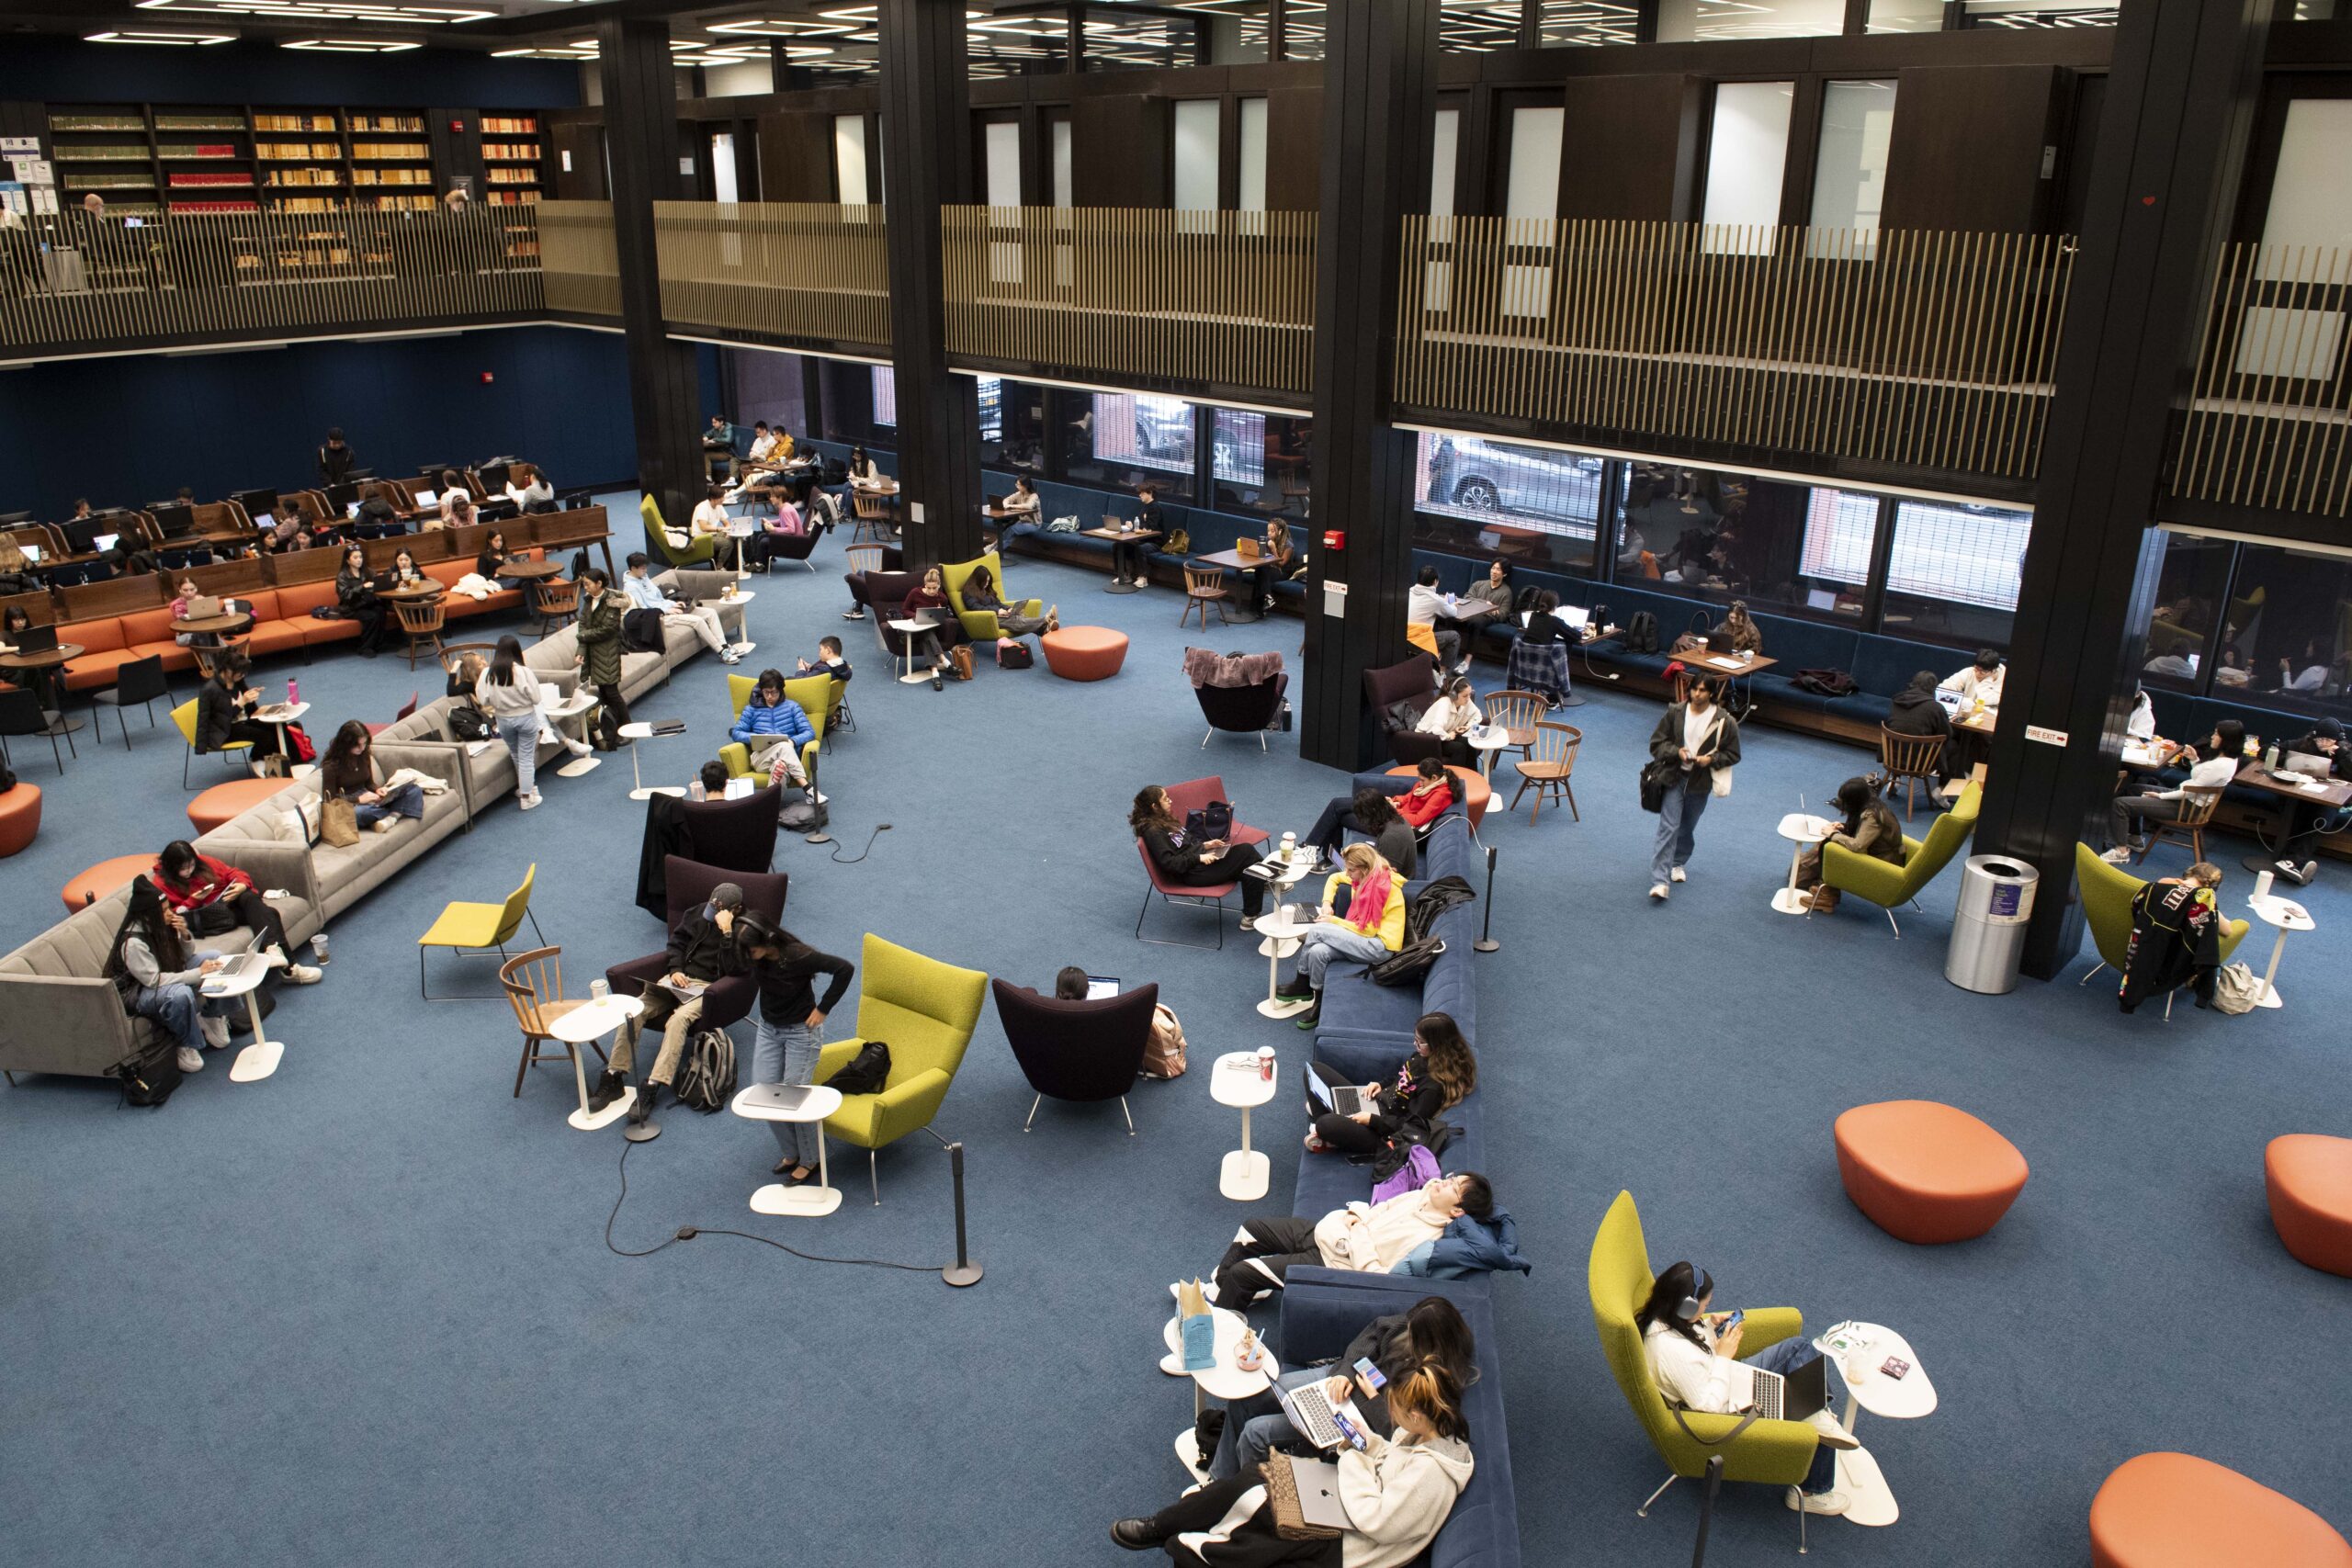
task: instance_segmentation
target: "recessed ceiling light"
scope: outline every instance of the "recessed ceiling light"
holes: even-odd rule
[[[743,18],[707,25],[712,33],[780,37],[823,37],[842,35],[855,29],[847,23],[830,23],[798,18],[778,17]]]
[[[138,9],[189,15],[253,17],[257,18],[377,22],[443,25],[490,19],[499,13],[477,7],[423,5],[379,4],[372,0],[136,0]]]
[[[85,41],[107,43],[141,44],[183,47],[203,46],[234,41],[234,35],[188,32],[169,32],[138,29],[104,30],[85,36]]]
[[[379,54],[412,51],[424,47],[420,41],[401,40],[316,38],[281,40],[280,48],[322,51]]]

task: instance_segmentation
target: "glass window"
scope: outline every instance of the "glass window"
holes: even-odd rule
[[[1792,82],[1723,83],[1715,88],[1702,220],[1711,228],[1704,237],[1705,250],[1714,254],[1770,254],[1780,213],[1793,96]]]
[[[1885,595],[1885,631],[1963,648],[2007,648],[2031,525],[2030,513],[1972,504],[1906,500],[1898,504]]]
[[[1883,80],[1826,83],[1810,220],[1815,230],[1857,231],[1874,236],[1883,207],[1889,146],[1896,100],[1896,83]],[[1835,232],[1817,238],[1815,254],[1848,254],[1851,243]],[[1866,258],[1874,246],[1865,244],[1858,253]]]
[[[2225,637],[2245,660],[2245,679],[2233,682],[2216,670],[2216,690],[2236,684],[2254,701],[2310,713],[2352,717],[2352,563],[2344,557],[2250,545],[2241,551],[2239,571],[2225,613]]]
[[[2262,243],[2265,247],[2310,246],[2326,248],[2352,246],[2352,161],[2343,154],[2352,144],[2352,99],[2300,98],[2289,105],[2277,168],[2267,203]],[[2293,276],[2294,264],[2283,251],[2264,268],[2267,276]]]
[[[1180,212],[1211,211],[1219,209],[1219,128],[1221,101],[1215,99],[1177,101],[1173,112],[1173,207]]]
[[[2117,26],[2120,18],[2118,0],[1965,0],[1961,21],[1962,27],[2019,29]]]
[[[2235,547],[2231,542],[2168,531],[2154,604],[2146,629],[2142,681],[2149,686],[2198,691],[2218,632],[2226,649],[2222,662],[2234,673],[2223,683],[2244,686],[2251,671],[2245,653],[2222,629],[2222,610]]]
[[[1441,0],[1441,46],[1445,50],[1464,51],[1490,51],[1518,48],[1521,7],[1517,0]]]
[[[895,393],[895,371],[891,367],[872,367],[872,394],[873,422],[876,426],[896,428]]]
[[[1322,0],[1290,0],[1284,10],[1284,33],[1283,58],[1290,60],[1320,60],[1324,58],[1324,14],[1326,6]]]
[[[1871,0],[1866,29],[1870,34],[1932,32],[1943,30],[1946,0]]]
[[[834,118],[834,144],[838,200],[846,205],[863,205],[869,201],[866,134],[866,123],[863,115],[841,115]]]
[[[1423,432],[1419,436],[1416,482],[1417,543],[1478,558],[1504,555],[1522,563],[1579,571],[1590,570],[1605,466],[1600,457],[1558,449],[1516,445],[1473,434]]]
[[[1833,36],[1843,32],[1845,0],[1659,0],[1657,38],[1660,42],[1709,41],[1804,36]]]
[[[1538,0],[1538,37],[1541,47],[1570,47],[1622,45],[1636,43],[1637,6],[1623,0]]]
[[[1741,599],[1753,609],[1815,619],[1854,623],[1861,615],[1881,502],[1875,494],[1757,479],[1735,473],[1642,464],[1629,473],[1616,575],[1628,581],[1654,581],[1660,589],[1718,602]]]
[[[1263,211],[1266,208],[1268,99],[1260,96],[1238,100],[1238,186],[1237,208],[1243,211]]]
[[[977,383],[979,406],[982,467],[991,471],[1042,476],[1045,471],[1045,444],[1047,411],[1047,389],[1033,384],[992,377],[978,377]]]
[[[875,383],[870,366],[848,361],[823,359],[819,361],[820,394],[820,409],[824,438],[837,442],[864,443],[876,439],[873,408]]]
[[[1212,445],[1215,505],[1223,510],[1300,521],[1306,517],[1309,499],[1309,420],[1234,409],[1213,409]]]
[[[1052,205],[1057,208],[1067,209],[1074,207],[1072,122],[1069,118],[1057,118],[1051,122]]]
[[[1178,399],[1136,394],[1081,393],[1083,428],[1072,434],[1082,439],[1088,450],[1083,468],[1075,461],[1066,471],[1071,480],[1113,489],[1132,489],[1148,479],[1157,482],[1163,499],[1192,499],[1196,461],[1194,406]]]

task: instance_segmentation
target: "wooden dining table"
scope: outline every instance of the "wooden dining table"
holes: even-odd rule
[[[63,713],[63,694],[58,684],[57,671],[67,662],[86,651],[83,645],[62,642],[52,649],[28,652],[16,649],[0,655],[0,671],[20,671],[30,678],[30,686],[42,700],[44,712],[51,715],[50,721],[37,733],[45,738],[63,737],[82,728],[81,721]],[[47,696],[55,696],[55,707],[49,706]]]

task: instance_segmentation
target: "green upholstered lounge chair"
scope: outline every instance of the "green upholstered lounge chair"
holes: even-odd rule
[[[2100,962],[2084,975],[2078,984],[2084,984],[2103,968],[2124,969],[2132,933],[2132,901],[2145,881],[2104,860],[2087,845],[2078,841],[2075,852],[2075,871],[2081,903]],[[2219,949],[2222,961],[2226,962],[2248,932],[2250,921],[2223,918]]]
[[[1973,836],[1982,801],[1982,783],[1972,780],[1957,802],[1931,825],[1925,841],[1904,837],[1905,859],[1901,866],[1830,843],[1824,846],[1823,876],[1828,886],[1878,905],[1884,909],[1898,940],[1901,933],[1893,913],[1894,905],[1916,901],[1916,897],[1944,867]]]
[[[1724,1480],[1788,1486],[1802,1483],[1814,1459],[1819,1435],[1805,1422],[1758,1419],[1726,1445],[1716,1449],[1739,1423],[1741,1417],[1686,1411],[1679,1423],[1658,1391],[1635,1316],[1655,1284],[1636,1204],[1629,1191],[1621,1191],[1605,1215],[1591,1248],[1588,1287],[1602,1348],[1617,1384],[1671,1473],[1638,1511],[1645,1517],[1648,1506],[1678,1478],[1702,1478],[1712,1452],[1724,1453]],[[1747,1355],[1803,1332],[1802,1313],[1789,1308],[1747,1309],[1741,1348]]]
[[[1007,585],[1003,564],[1000,556],[992,550],[975,560],[942,565],[943,582],[967,636],[976,642],[992,642],[1003,636],[995,613],[965,609],[962,594],[963,585],[975,568],[985,563],[996,583],[998,596],[1019,614],[1034,617],[1044,615],[1042,600],[1015,601]]]
[[[828,675],[786,680],[784,694],[802,707],[816,732],[816,739],[801,747],[801,761],[813,784],[817,776],[817,760],[842,683]],[[752,776],[750,748],[745,743],[730,741],[722,747],[718,756],[729,771],[730,778]],[[756,678],[730,673],[728,677],[732,718],[740,718],[756,685]]]
[[[703,565],[716,558],[720,536],[713,535],[689,538],[689,544],[682,549],[673,546],[658,502],[650,493],[640,496],[640,514],[655,556],[671,568],[682,569]]]
[[[820,1084],[849,1063],[868,1039],[888,1043],[892,1062],[885,1089],[876,1095],[852,1095],[824,1123],[827,1134],[869,1151],[869,1176],[878,1206],[878,1179],[872,1152],[916,1130],[928,1130],[961,1063],[981,1010],[989,976],[984,972],[948,965],[866,933],[863,942],[856,1037],[822,1045],[815,1077]]]

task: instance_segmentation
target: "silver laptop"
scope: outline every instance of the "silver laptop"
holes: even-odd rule
[[[221,967],[203,978],[200,988],[205,995],[217,995],[220,989],[240,982],[259,970],[266,970],[270,963],[261,945],[263,936],[257,931],[251,937],[246,950],[223,960]]]
[[[811,1094],[810,1086],[775,1084],[754,1084],[744,1090],[738,1098],[742,1108],[749,1111],[764,1111],[796,1115],[805,1110]]]
[[[439,498],[438,492],[431,490],[424,490],[415,492],[415,502],[418,507],[430,507],[437,505]]]
[[[1804,1420],[1827,1406],[1826,1357],[1816,1357],[1785,1376],[1742,1362],[1733,1362],[1730,1389],[1736,1409],[1754,1408],[1764,1420]]]
[[[1117,997],[1120,993],[1120,982],[1116,978],[1089,975],[1087,994],[1084,999],[1090,1000],[1107,999]]]
[[[1332,1372],[1327,1368],[1292,1373],[1275,1382],[1272,1390],[1285,1415],[1299,1431],[1325,1450],[1337,1450],[1345,1440],[1333,1416],[1333,1409],[1324,1384]]]
[[[120,537],[119,534],[105,534],[93,536],[93,548],[99,552],[112,550]]]
[[[1309,1525],[1343,1530],[1351,1524],[1339,1493],[1339,1472],[1336,1463],[1325,1461],[1304,1461],[1294,1459],[1292,1466],[1304,1521]]]
[[[1562,604],[1555,608],[1552,613],[1555,618],[1560,620],[1572,629],[1581,632],[1589,625],[1589,612],[1585,607]]]
[[[1367,1109],[1361,1089],[1351,1085],[1328,1085],[1310,1066],[1304,1069],[1307,1090],[1313,1100],[1327,1109],[1351,1118]]]
[[[2312,753],[2290,752],[2282,762],[2284,771],[2323,779],[2332,777],[2334,759]]]

